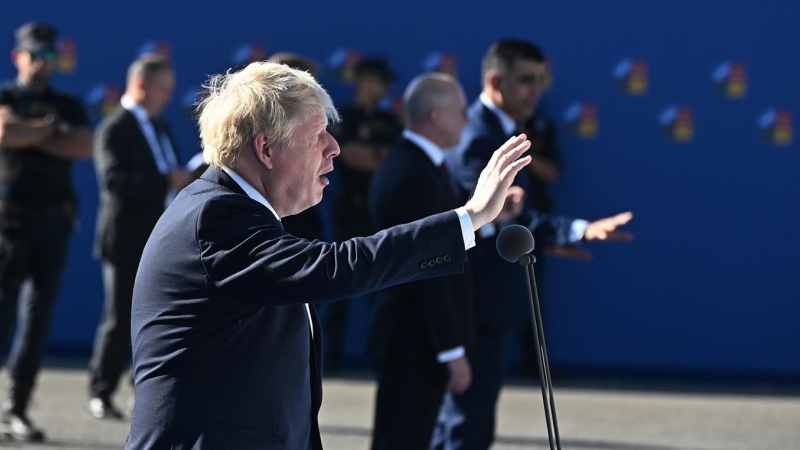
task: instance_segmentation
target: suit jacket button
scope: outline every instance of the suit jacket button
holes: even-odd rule
[[[446,262],[450,262],[452,258],[451,257],[450,255],[444,255],[443,260]]]
[[[437,257],[436,260],[436,264],[442,264],[444,261],[442,257]]]
[[[433,267],[435,266],[436,262],[434,259],[432,259],[428,261],[428,266],[432,268]]]
[[[427,262],[423,262],[420,264],[420,268],[424,269],[428,267],[428,263]]]

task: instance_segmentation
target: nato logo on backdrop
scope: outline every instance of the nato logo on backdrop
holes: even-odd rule
[[[659,118],[659,123],[662,135],[671,141],[684,143],[693,140],[695,128],[693,111],[687,106],[679,105],[671,105],[662,112]]]
[[[643,60],[637,59],[631,59],[627,58],[620,62],[614,69],[614,79],[616,87],[621,91],[633,95],[644,95],[647,91],[649,82],[648,75],[648,66]]]
[[[123,92],[119,86],[112,84],[98,84],[93,87],[84,98],[90,117],[94,120],[99,120],[105,117],[115,110],[119,104]]]
[[[166,59],[171,59],[171,46],[167,42],[163,41],[150,40],[141,45],[138,49],[137,53],[137,57],[147,54],[156,54]]]
[[[740,99],[746,96],[748,85],[747,74],[747,70],[744,64],[740,63],[724,62],[715,68],[712,74],[712,80],[715,92],[722,96],[732,99]]]
[[[564,116],[567,126],[567,130],[579,137],[585,139],[593,139],[598,134],[599,128],[599,116],[598,107],[592,103],[575,102],[567,109]]]
[[[422,70],[428,72],[440,72],[452,75],[457,78],[458,74],[458,62],[456,56],[451,53],[445,53],[436,51],[430,54],[425,57],[422,64]]]
[[[57,45],[56,68],[59,73],[69,74],[74,73],[77,67],[77,44],[72,38],[61,38]]]
[[[769,143],[780,146],[787,146],[791,144],[793,139],[793,132],[792,113],[787,109],[782,109],[770,108],[759,117],[758,123],[759,133],[763,141]]]
[[[355,69],[362,57],[361,52],[355,49],[339,48],[332,53],[328,58],[328,66],[334,76],[339,80],[348,83],[352,83],[355,79]]]

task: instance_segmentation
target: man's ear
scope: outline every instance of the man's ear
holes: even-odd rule
[[[273,168],[274,149],[268,144],[266,137],[262,134],[258,134],[253,140],[252,149],[253,147],[254,154],[259,162],[269,169]]]
[[[498,90],[500,89],[501,78],[498,76],[496,72],[492,71],[491,71],[487,73],[487,81],[488,83],[493,89]]]
[[[427,114],[429,123],[434,124],[438,124],[440,120],[441,116],[441,112],[439,108],[435,107],[432,107],[428,112]]]

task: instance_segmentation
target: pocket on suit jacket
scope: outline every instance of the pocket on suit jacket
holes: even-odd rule
[[[209,423],[203,438],[203,444],[202,448],[226,450],[282,450],[284,447],[284,438],[278,434],[256,430],[249,428],[223,423]]]

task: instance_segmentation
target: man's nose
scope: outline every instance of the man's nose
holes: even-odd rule
[[[329,141],[327,145],[326,144],[326,149],[324,154],[326,158],[334,158],[340,154],[340,148],[338,143],[332,135],[326,131],[327,136]]]

